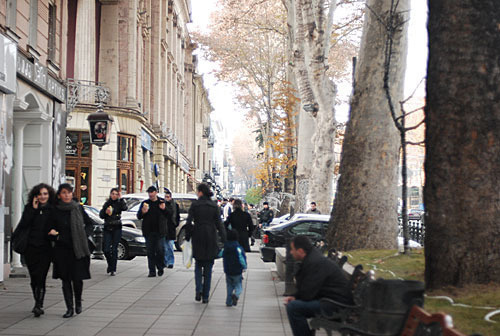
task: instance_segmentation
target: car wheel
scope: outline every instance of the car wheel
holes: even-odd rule
[[[185,240],[185,234],[186,236],[185,228],[182,228],[179,233],[175,242],[175,246],[178,251],[182,251],[181,246]]]
[[[129,251],[127,243],[123,239],[118,243],[117,254],[118,260],[130,260],[129,253]]]

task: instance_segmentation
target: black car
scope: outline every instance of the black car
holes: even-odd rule
[[[262,261],[271,262],[275,261],[275,248],[280,247],[286,247],[287,241],[299,235],[305,235],[310,238],[313,243],[318,245],[324,242],[329,223],[330,215],[308,215],[300,214],[293,217],[288,221],[284,223],[263,229],[260,249]]]
[[[122,229],[122,236],[120,241],[118,245],[118,260],[131,260],[137,256],[147,256],[146,242],[141,230],[123,226]],[[95,223],[95,228],[99,227],[102,229],[104,224],[104,220],[97,216],[92,207],[88,206],[84,206],[86,212],[89,216]],[[95,235],[94,240],[95,242]]]

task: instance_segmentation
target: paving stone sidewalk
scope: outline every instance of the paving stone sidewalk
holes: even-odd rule
[[[163,277],[147,278],[147,261],[145,257],[138,257],[131,261],[121,261],[118,265],[118,274],[112,277],[105,274],[106,262],[93,259],[91,269],[92,279],[84,282],[83,305],[84,311],[79,315],[69,319],[62,318],[65,308],[59,280],[48,279],[48,285],[45,304],[45,315],[35,319],[30,312],[33,306],[29,279],[7,279],[0,290],[0,335],[69,335],[73,336],[138,335],[238,335],[242,336],[259,335],[292,336],[282,301],[282,295],[284,287],[282,282],[273,281],[272,264],[266,264],[261,261],[258,253],[248,253],[249,270],[244,275],[244,291],[237,307],[225,307],[226,286],[221,260],[216,260],[212,282],[212,290],[209,305],[194,302],[194,274],[193,269],[186,270],[181,264],[182,258],[176,251],[176,264],[174,269],[166,269]]]

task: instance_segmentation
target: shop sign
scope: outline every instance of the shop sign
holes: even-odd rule
[[[75,156],[79,155],[77,153],[78,150],[77,147],[77,143],[73,142],[68,134],[67,136],[66,134],[66,139],[65,154],[68,156]]]
[[[152,152],[153,151],[152,146],[152,140],[150,135],[143,129],[141,129],[141,146],[148,150]]]
[[[17,51],[16,43],[13,42],[13,41],[1,34],[0,35],[0,90],[6,93],[15,93],[16,89],[16,74],[15,70]]]
[[[180,156],[179,159],[179,167],[187,173],[191,172],[190,171],[190,166],[187,160],[182,156]]]
[[[91,143],[96,145],[109,143],[109,136],[108,138],[109,132],[108,127],[110,123],[108,123],[104,121],[97,120],[93,121],[89,121],[90,127],[90,129]]]
[[[66,96],[66,87],[48,73],[48,69],[36,60],[32,62],[21,53],[17,52],[17,74],[22,78],[31,84],[32,84],[50,96],[61,102],[65,102]]]

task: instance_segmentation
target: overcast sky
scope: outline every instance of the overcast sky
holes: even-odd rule
[[[427,47],[427,35],[426,28],[427,8],[426,1],[420,0],[411,0],[411,4],[409,36],[408,63],[405,84],[405,94],[408,95],[414,90],[426,73]],[[228,131],[229,139],[239,129],[240,125],[244,118],[243,113],[234,100],[234,91],[230,85],[218,82],[210,72],[214,69],[215,65],[205,61],[200,57],[199,67],[198,70],[204,77],[205,85],[209,91],[209,96],[215,110],[213,115],[216,119],[221,120],[224,126]],[[198,29],[206,31],[209,24],[210,15],[216,7],[217,0],[191,0],[192,4],[192,18],[193,22],[190,26],[190,30]],[[336,106],[337,118],[340,121],[347,121],[348,105]],[[343,95],[347,97],[350,92],[349,86],[344,88],[339,88],[339,94]],[[422,84],[419,93],[420,97],[424,95],[424,88]]]

